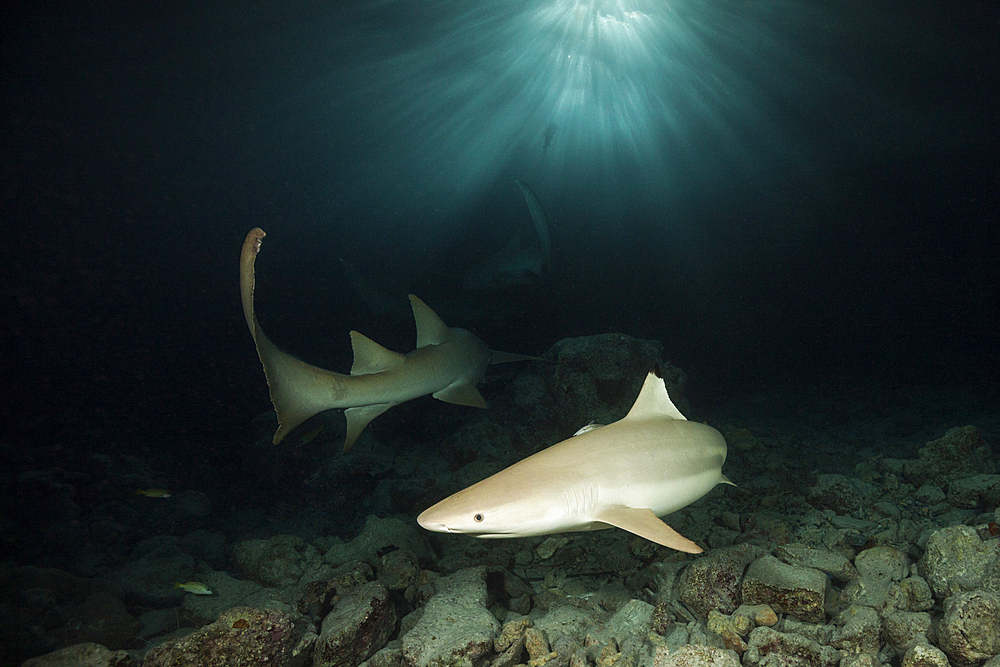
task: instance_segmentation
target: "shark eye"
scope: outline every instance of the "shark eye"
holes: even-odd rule
[[[474,521],[478,523],[482,522],[484,520],[484,516],[482,514],[478,513],[474,515]]]

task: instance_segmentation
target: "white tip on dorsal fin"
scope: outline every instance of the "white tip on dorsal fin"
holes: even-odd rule
[[[403,363],[405,359],[404,355],[392,351],[385,348],[357,331],[350,331],[354,358],[350,374],[353,376],[377,373],[398,366]]]
[[[666,389],[664,380],[650,372],[647,376],[640,392],[636,400],[625,419],[634,418],[647,418],[653,416],[666,416],[676,419],[687,420],[674,405],[670,399]]]
[[[424,302],[414,295],[410,294],[409,297],[416,325],[417,337],[416,347],[419,348],[428,345],[434,345],[442,343],[447,337],[449,328]]]

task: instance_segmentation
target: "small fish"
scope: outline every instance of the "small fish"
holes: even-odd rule
[[[151,488],[147,489],[139,489],[136,491],[136,495],[141,495],[153,498],[170,498],[171,496],[168,490],[157,488]]]
[[[174,589],[182,589],[190,593],[197,595],[209,595],[213,594],[206,584],[194,581],[184,582],[186,583],[175,582]]]

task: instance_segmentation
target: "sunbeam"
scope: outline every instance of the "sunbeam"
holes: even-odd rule
[[[361,22],[370,32],[351,30],[357,47],[349,69],[338,71],[338,96],[359,115],[351,121],[381,157],[364,173],[403,189],[411,201],[422,201],[443,220],[451,219],[508,171],[543,186],[547,178],[588,182],[612,199],[620,181],[642,182],[658,195],[733,173],[766,172],[771,162],[807,145],[782,115],[795,114],[794,100],[831,82],[802,45],[831,28],[815,9],[797,0],[768,3],[732,0],[562,0],[492,3],[457,0],[419,5],[403,0],[367,4]]]

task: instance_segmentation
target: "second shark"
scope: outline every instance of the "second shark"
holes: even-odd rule
[[[314,415],[329,409],[345,408],[347,426],[344,451],[349,450],[364,428],[375,418],[395,405],[429,394],[442,401],[485,409],[486,403],[476,386],[483,378],[488,364],[538,359],[530,356],[491,351],[482,340],[464,329],[449,327],[417,296],[409,295],[417,330],[417,348],[405,355],[387,349],[356,331],[351,332],[354,360],[349,376],[310,365],[282,351],[264,334],[254,312],[255,261],[266,233],[256,227],[248,233],[242,248],[240,267],[241,298],[245,317],[262,363],[279,424],[272,442],[277,444],[292,430]]]

